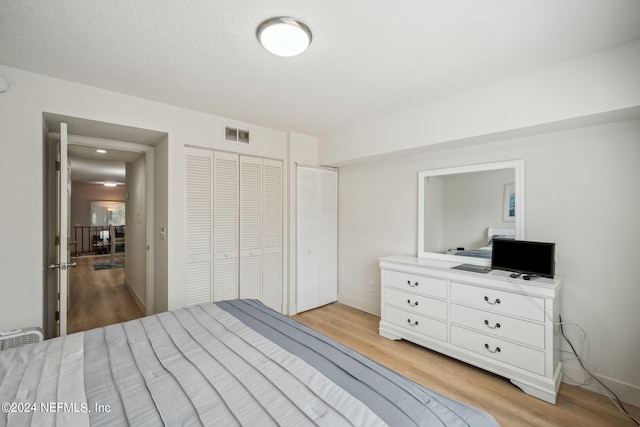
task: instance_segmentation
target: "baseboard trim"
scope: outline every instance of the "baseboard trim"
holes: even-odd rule
[[[640,407],[640,387],[625,383],[621,381],[604,376],[600,374],[596,373],[595,376],[614,392],[622,402],[630,404],[637,407]],[[562,381],[571,385],[576,385],[574,382],[567,378],[567,376],[577,379],[581,379],[585,377],[584,371],[578,366],[563,364],[563,370],[568,375],[563,375]],[[579,385],[582,387],[600,394],[605,394],[602,389],[593,379],[589,379],[589,383],[585,385]]]
[[[128,291],[132,297],[134,301],[142,313],[146,313],[146,305],[145,303],[140,297],[135,290],[135,289],[131,284],[127,278],[125,278],[125,281],[126,287]]]
[[[345,296],[338,293],[338,302],[349,306],[357,309],[377,316],[381,315],[379,303],[366,303],[361,300]]]

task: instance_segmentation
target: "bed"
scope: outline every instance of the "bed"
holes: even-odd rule
[[[488,227],[487,239],[487,245],[476,249],[472,249],[449,252],[452,254],[459,256],[463,256],[475,258],[491,259],[492,251],[492,243],[494,238],[498,238],[515,239],[515,229],[505,229]]]
[[[0,425],[194,425],[219,426],[236,425],[259,426],[279,425],[430,426],[497,426],[496,421],[487,413],[446,397],[419,385],[325,336],[272,310],[256,300],[234,300],[193,306],[0,352],[0,403],[4,402],[0,416]]]

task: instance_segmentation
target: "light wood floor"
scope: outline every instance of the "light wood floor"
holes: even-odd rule
[[[394,341],[383,338],[378,333],[378,317],[338,303],[334,303],[320,308],[299,314],[293,318],[346,345],[374,360],[427,387],[445,395],[489,412],[503,427],[518,426],[592,426],[596,427],[613,426],[635,426],[633,422],[616,409],[608,398],[597,393],[578,387],[562,384],[557,405],[552,405],[525,394],[505,379],[448,357],[405,341]],[[640,418],[640,409],[629,405],[624,405],[636,418]]]
[[[94,270],[93,263],[100,261],[107,261],[109,256],[102,257],[81,257],[72,259],[77,263],[77,267],[70,269],[70,297],[67,329],[69,333],[81,331],[143,317],[143,313],[139,309],[126,287],[124,268],[119,268],[100,270]]]

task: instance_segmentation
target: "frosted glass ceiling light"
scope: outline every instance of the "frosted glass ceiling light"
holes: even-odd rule
[[[278,56],[289,57],[297,55],[305,51],[312,41],[312,35],[310,30],[305,24],[290,17],[275,17],[267,20],[260,24],[257,30],[257,38],[266,50]]]

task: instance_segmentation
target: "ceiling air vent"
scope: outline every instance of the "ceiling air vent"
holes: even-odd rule
[[[224,126],[224,140],[234,142],[249,144],[250,140],[249,131],[236,128],[228,126]]]

